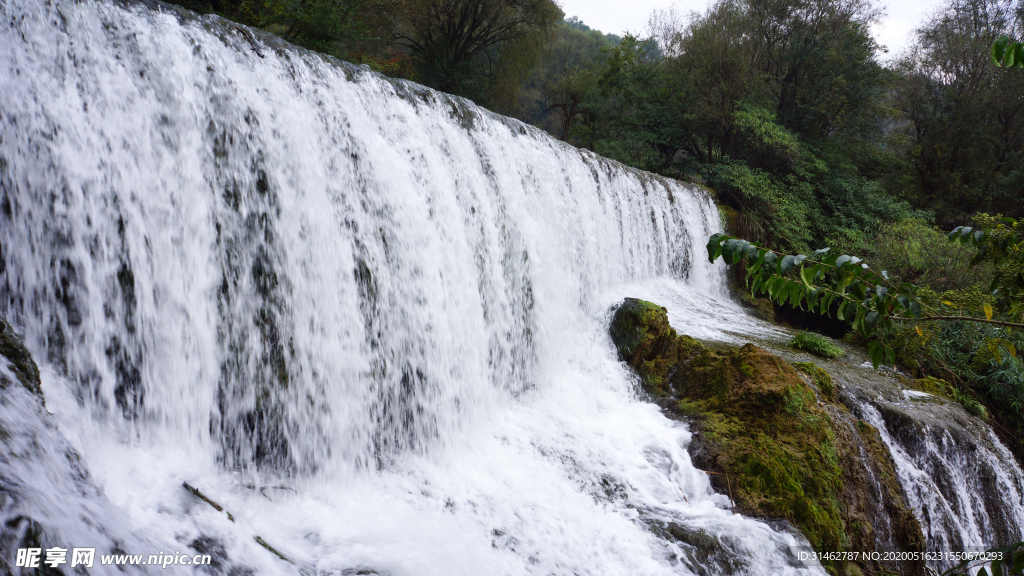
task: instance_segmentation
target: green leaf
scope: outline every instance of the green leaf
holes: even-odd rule
[[[778,273],[782,275],[786,275],[793,268],[795,259],[793,255],[788,255],[783,257],[779,265]]]
[[[921,307],[918,302],[912,301],[910,304],[910,310],[912,317],[916,319],[921,317]]]
[[[991,51],[991,55],[992,61],[996,66],[1000,66],[1008,43],[1009,43],[1009,38],[1006,34],[998,38],[993,44]]]
[[[871,341],[868,347],[870,357],[874,368],[876,369],[885,361],[885,346],[879,341]]]
[[[757,247],[749,243],[745,255],[747,262],[760,260],[759,255],[760,257],[761,251]]]
[[[722,255],[727,264],[734,264],[731,257],[741,241],[731,237],[722,244]]]
[[[803,261],[807,259],[807,256],[801,254],[796,256],[795,255],[794,262],[793,261],[794,266],[800,266],[803,262]]]
[[[851,260],[852,257],[848,255],[842,255],[837,258],[835,265],[838,268],[840,268]]]
[[[830,247],[825,247],[827,248],[820,249],[813,252],[811,258],[816,260],[816,259],[830,250]]]
[[[804,288],[802,284],[794,281],[791,285],[789,296],[790,304],[795,307],[802,307],[802,303],[804,296]]]
[[[873,331],[875,328],[881,315],[878,311],[873,310],[865,315],[864,322],[865,330],[869,332]]]
[[[709,260],[712,264],[721,254],[722,250],[720,245],[722,240],[727,237],[725,234],[717,233],[712,235],[707,244],[707,248]]]
[[[800,268],[800,276],[806,289],[810,290],[814,289],[813,283],[814,277],[814,273],[812,268]]]

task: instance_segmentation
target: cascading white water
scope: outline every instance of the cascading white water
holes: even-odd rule
[[[723,275],[703,257],[703,240],[718,227],[718,213],[704,192],[601,159],[455,98],[319,57],[217,19],[199,19],[166,6],[99,2],[0,0],[0,263],[0,311],[19,329],[42,368],[47,408],[92,478],[84,477],[46,416],[33,416],[28,393],[6,394],[3,415],[25,432],[21,461],[0,467],[16,497],[13,511],[39,523],[45,544],[140,553],[214,551],[221,573],[293,573],[297,568],[253,540],[256,535],[304,569],[333,574],[663,574],[696,572],[706,562],[757,575],[821,570],[792,563],[785,549],[799,543],[791,534],[730,512],[728,497],[714,494],[685,451],[689,431],[636,398],[634,378],[618,363],[605,331],[608,308],[643,282],[667,282],[692,301],[692,332],[715,320],[708,308],[738,313],[718,301]],[[720,540],[713,554],[654,533],[671,522],[676,533],[709,534]],[[233,513],[234,521],[185,492],[185,481]]]
[[[1011,454],[990,429],[958,407],[925,393],[905,391],[905,399],[876,397],[858,400],[858,414],[879,429],[891,452],[913,508],[922,522],[929,549],[947,551],[978,551],[1006,545],[1024,538],[1024,475]],[[938,566],[947,567],[957,562],[945,561]]]

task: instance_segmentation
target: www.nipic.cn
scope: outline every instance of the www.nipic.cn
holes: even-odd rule
[[[93,568],[95,561],[95,548],[72,548],[70,558],[68,557],[69,549],[56,547],[46,549],[38,548],[18,548],[15,567],[35,568],[39,567],[41,562],[53,568],[66,564],[71,567],[82,566],[86,568]],[[192,555],[176,552],[172,555],[162,551],[158,554],[145,555],[113,554],[100,555],[100,564],[120,566],[131,565],[155,565],[164,568],[173,565],[210,565],[212,561],[211,555],[196,554]]]

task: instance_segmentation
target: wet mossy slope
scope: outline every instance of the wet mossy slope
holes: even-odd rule
[[[785,519],[797,527],[818,552],[923,551],[924,537],[898,482],[891,456],[874,427],[853,417],[843,405],[834,402],[833,383],[828,373],[813,363],[793,364],[752,344],[729,350],[712,350],[689,336],[678,335],[669,324],[666,309],[643,300],[627,299],[616,310],[609,331],[622,359],[637,371],[645,391],[672,416],[688,420],[695,435],[689,450],[696,466],[718,474],[711,476],[713,485],[722,493],[730,492],[738,512],[767,519]],[[822,562],[832,574],[886,571],[904,574],[923,574],[923,562]]]

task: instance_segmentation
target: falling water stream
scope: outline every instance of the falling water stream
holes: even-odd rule
[[[46,406],[18,386],[2,391],[0,425],[7,435],[0,461],[0,509],[7,523],[0,544],[10,551],[32,522],[43,546],[96,547],[98,554],[209,553],[217,562],[203,571],[226,574],[537,575],[657,575],[730,571],[748,574],[823,573],[819,566],[798,563],[788,551],[805,541],[789,527],[733,514],[728,496],[717,494],[686,454],[689,430],[640,398],[634,378],[618,361],[606,333],[609,308],[626,296],[654,294],[668,301],[679,330],[710,340],[729,332],[769,334],[726,298],[723,271],[705,260],[703,243],[721,225],[713,201],[699,188],[624,167],[450,96],[294,48],[269,35],[159,4],[81,0],[0,0],[0,307],[40,364]],[[688,534],[709,535],[719,542],[718,565],[704,566],[689,544],[660,537],[652,527],[671,524]],[[188,492],[183,483],[202,491],[222,512]],[[193,567],[171,565],[159,573],[193,573]],[[97,562],[94,573],[120,573]]]

